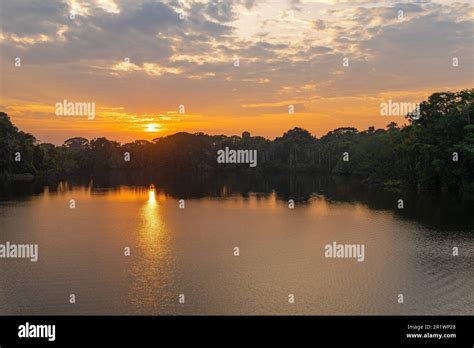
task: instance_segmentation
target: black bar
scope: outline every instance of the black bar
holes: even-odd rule
[[[0,348],[6,348],[19,345],[49,346],[69,344],[106,344],[135,346],[141,344],[249,344],[327,344],[332,345],[377,344],[429,346],[440,345],[474,347],[474,325],[473,316],[152,316],[0,316]],[[55,340],[51,342],[46,338],[22,338],[18,337],[20,324],[39,325],[55,325]],[[431,337],[419,338],[408,338],[406,334],[456,334],[455,338],[449,337],[435,338]]]

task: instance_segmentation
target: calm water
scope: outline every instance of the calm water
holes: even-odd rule
[[[0,191],[0,243],[38,243],[40,259],[35,263],[22,259],[0,259],[0,314],[419,314],[474,314],[474,218],[472,202],[445,196],[429,197],[383,192],[340,179],[288,177],[254,178],[243,175],[238,178],[174,181],[156,181],[146,178],[109,177],[57,183],[47,186],[39,184],[15,184]],[[324,246],[333,242],[365,244],[365,260],[324,258]],[[395,208],[400,197],[406,202],[403,211]],[[185,209],[178,209],[179,198],[185,198]],[[295,209],[288,209],[288,199],[295,199]],[[69,294],[76,294],[76,304],[69,304]],[[178,294],[185,294],[185,304],[178,304]],[[288,294],[295,294],[295,304],[288,304]],[[76,209],[69,209],[69,199],[76,200]],[[126,246],[131,247],[131,257],[123,256]],[[459,256],[452,257],[452,247],[459,247]],[[398,304],[396,296],[404,294],[404,304]],[[240,247],[240,257],[233,254],[235,246]],[[153,181],[155,190],[148,188]]]

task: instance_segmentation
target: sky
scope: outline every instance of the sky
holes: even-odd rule
[[[362,130],[372,126],[384,128],[389,122],[406,123],[404,116],[381,116],[380,105],[389,101],[417,103],[423,101],[433,92],[454,91],[473,87],[474,69],[474,11],[471,1],[310,0],[172,0],[166,1],[112,0],[46,0],[42,1],[2,0],[0,4],[0,111],[7,112],[17,127],[36,136],[39,141],[60,144],[69,137],[82,136],[89,139],[102,136],[125,143],[137,139],[151,139],[182,131],[232,135],[245,131],[272,139],[295,127],[302,127],[319,137],[336,128],[350,126]],[[58,115],[56,105],[65,101],[76,103],[95,103],[94,119],[83,115]]]

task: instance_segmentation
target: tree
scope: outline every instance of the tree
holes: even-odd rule
[[[80,137],[72,137],[74,138],[67,139],[64,143],[63,145],[70,149],[74,149],[77,150],[81,149],[85,149],[89,147],[89,142],[87,139]]]

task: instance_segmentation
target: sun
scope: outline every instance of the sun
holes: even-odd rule
[[[159,125],[152,123],[148,124],[147,123],[145,131],[148,132],[157,132],[159,128]]]

